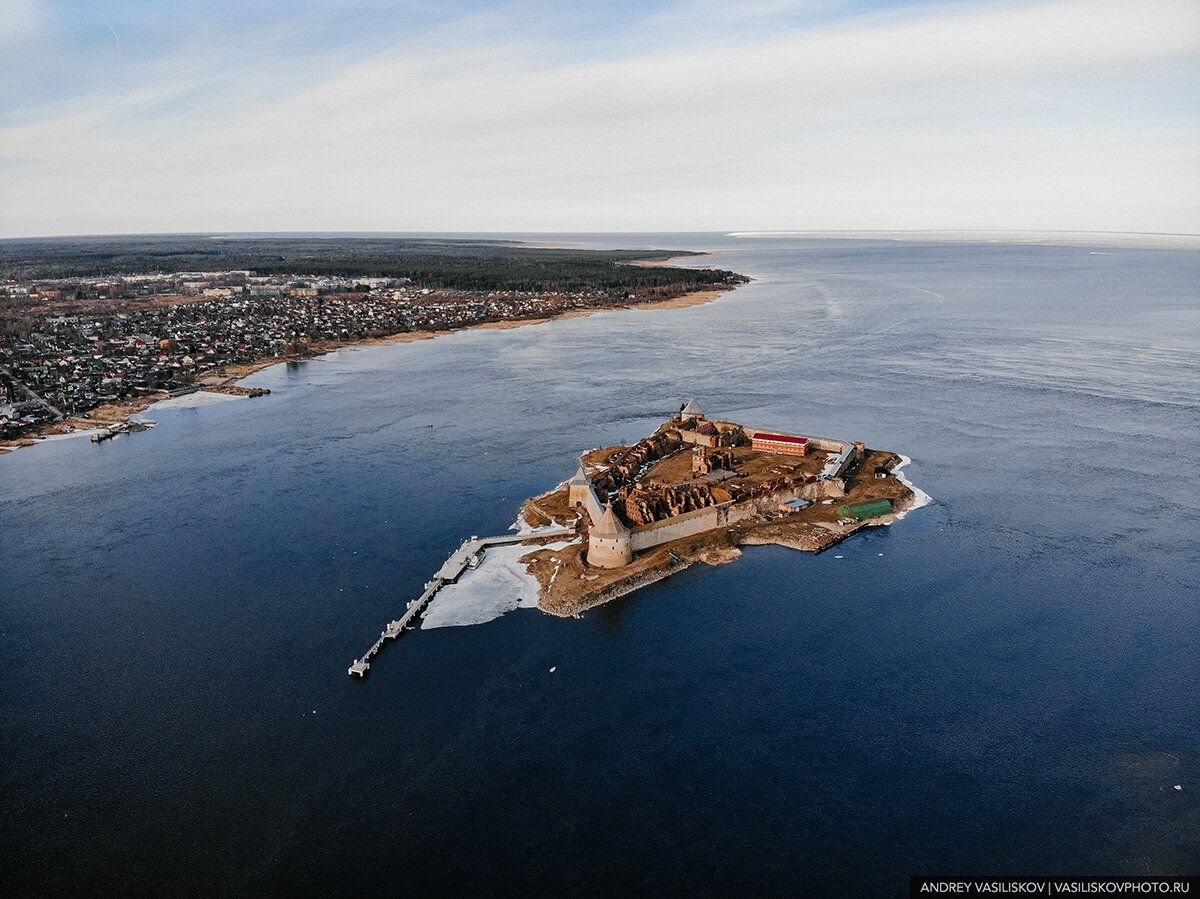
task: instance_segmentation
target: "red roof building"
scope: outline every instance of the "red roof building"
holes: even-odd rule
[[[808,439],[803,437],[765,432],[757,432],[752,435],[752,449],[763,452],[793,455],[806,455]]]

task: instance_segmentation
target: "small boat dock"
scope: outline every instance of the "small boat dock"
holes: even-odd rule
[[[350,676],[364,677],[370,668],[371,659],[378,653],[386,641],[395,639],[418,618],[436,594],[444,585],[456,582],[465,570],[476,568],[482,561],[488,548],[494,546],[519,544],[528,540],[576,536],[574,528],[543,529],[531,534],[516,534],[483,538],[472,536],[450,555],[431,580],[427,582],[421,595],[407,604],[404,613],[397,619],[390,621],[370,648],[348,668]]]
[[[98,443],[108,440],[120,434],[143,431],[147,430],[155,426],[155,422],[144,420],[130,419],[128,421],[104,428],[91,435],[91,442]]]

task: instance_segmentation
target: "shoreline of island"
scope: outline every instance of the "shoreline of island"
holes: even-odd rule
[[[540,317],[479,322],[445,330],[408,331],[387,335],[344,341],[331,341],[314,344],[305,355],[266,357],[250,362],[227,365],[205,378],[221,380],[219,384],[199,387],[196,392],[234,393],[241,394],[246,388],[239,387],[239,382],[274,365],[315,360],[337,351],[427,340],[471,330],[506,330],[544,324],[560,319],[579,318],[610,311],[658,311],[684,309],[713,302],[741,285],[733,284],[720,287],[705,286],[670,298],[572,309]],[[42,443],[48,438],[86,436],[121,425],[159,403],[175,397],[170,392],[98,405],[84,414],[69,416],[48,424],[30,434],[0,442],[0,456]]]
[[[519,560],[528,574],[538,581],[540,594],[537,609],[543,613],[562,618],[578,618],[591,609],[614,601],[700,564],[716,567],[735,562],[743,556],[743,547],[776,546],[801,552],[820,554],[840,544],[852,536],[867,530],[889,526],[905,518],[907,514],[932,502],[933,498],[897,474],[897,478],[909,488],[909,493],[892,502],[892,511],[873,519],[834,527],[826,524],[800,529],[793,525],[764,522],[725,529],[714,529],[664,544],[660,553],[629,571],[591,588],[555,593],[555,584],[561,571],[562,550],[552,551],[534,547]],[[576,541],[576,550],[584,553],[586,548]],[[542,500],[556,491],[533,498]],[[534,531],[529,539],[537,538]]]
[[[518,608],[533,608],[556,617],[575,617],[659,582],[700,563],[717,567],[740,559],[746,546],[772,545],[818,554],[863,531],[892,524],[934,500],[902,475],[911,458],[893,451],[869,448],[864,442],[781,431],[707,416],[693,399],[637,443],[595,448],[582,453],[574,476],[523,502],[509,534],[465,539],[440,567],[419,598],[409,601],[400,617],[390,620],[370,648],[347,668],[350,677],[366,677],[380,648],[418,623],[422,629],[482,624]]]
[[[533,549],[519,560],[540,586],[538,609],[554,616],[575,617],[702,562],[714,567],[740,559],[744,546],[773,545],[820,554],[860,531],[900,521],[911,511],[933,501],[901,473],[911,460],[900,453],[869,448],[862,442],[781,432],[705,416],[693,400],[652,434],[633,445],[607,447],[582,453],[575,477],[521,505],[521,530],[553,527],[574,529],[578,539],[555,549]]]

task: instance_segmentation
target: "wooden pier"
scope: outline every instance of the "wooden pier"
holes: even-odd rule
[[[493,546],[518,544],[527,540],[576,536],[574,528],[543,529],[531,534],[516,534],[481,538],[473,535],[449,556],[418,598],[409,602],[403,614],[397,619],[390,621],[370,648],[348,668],[348,675],[364,678],[370,667],[370,661],[380,650],[386,641],[395,639],[419,617],[438,591],[446,584],[456,582],[463,572],[477,567],[483,559],[487,548]]]

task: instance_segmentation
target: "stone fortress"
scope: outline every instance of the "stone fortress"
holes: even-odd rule
[[[574,616],[659,581],[696,564],[722,565],[740,558],[742,546],[778,545],[805,552],[819,553],[865,528],[893,522],[928,496],[918,493],[898,472],[907,459],[892,451],[865,448],[865,444],[762,429],[707,417],[693,399],[647,437],[634,444],[597,448],[584,453],[572,479],[523,503],[515,534],[464,541],[399,619],[390,622],[367,652],[350,666],[350,675],[364,676],[380,647],[414,621],[439,589],[478,565],[488,547],[525,545],[518,561],[538,583],[538,609],[559,616]]]
[[[845,497],[844,473],[864,457],[864,444],[803,435],[788,434],[707,418],[694,399],[652,435],[629,447],[617,447],[589,474],[582,463],[567,485],[569,507],[579,515],[587,533],[585,559],[587,567],[617,569],[630,565],[638,553],[685,538],[780,511],[797,511],[813,503]],[[824,457],[804,465],[809,453],[823,453]]]

